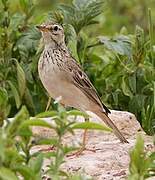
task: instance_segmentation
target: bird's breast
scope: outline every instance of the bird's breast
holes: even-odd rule
[[[63,90],[62,86],[63,87],[66,86],[65,75],[65,74],[63,71],[63,60],[61,55],[59,51],[55,51],[49,50],[51,51],[44,51],[41,56],[38,64],[38,68],[39,76],[41,80],[43,85],[48,92],[54,99],[61,95]]]
[[[38,65],[39,76],[41,80],[43,85],[51,97],[54,99],[61,97],[61,103],[67,106],[75,107],[75,108],[83,110],[88,109],[90,103],[89,100],[82,91],[73,84],[71,76],[69,73],[65,68],[63,62],[56,60],[58,59],[50,59],[51,56],[54,57],[51,55],[47,55],[42,54],[42,55],[40,58]]]

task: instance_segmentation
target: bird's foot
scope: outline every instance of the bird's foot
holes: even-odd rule
[[[85,147],[81,147],[80,149],[75,152],[72,153],[67,155],[67,157],[73,157],[74,156],[79,157],[77,156],[83,155],[81,154],[85,151],[89,151],[95,153],[96,151],[96,149],[90,149]]]
[[[50,147],[40,149],[39,151],[44,152],[54,151],[55,150],[55,146],[48,146]]]

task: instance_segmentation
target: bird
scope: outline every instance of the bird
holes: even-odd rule
[[[126,139],[113,122],[108,116],[110,110],[103,104],[99,95],[97,91],[82,68],[72,56],[65,42],[65,36],[63,27],[59,24],[54,22],[47,22],[36,26],[39,30],[41,32],[43,41],[44,47],[43,51],[39,59],[38,66],[38,70],[39,76],[44,87],[52,98],[56,100],[60,96],[60,104],[68,107],[72,107],[84,112],[90,111],[97,115],[101,119],[102,119],[105,124],[112,129],[114,133],[119,139],[123,143],[128,143],[127,139]],[[86,130],[83,139],[83,145],[85,143]]]

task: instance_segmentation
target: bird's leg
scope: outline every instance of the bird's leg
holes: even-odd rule
[[[90,149],[86,148],[86,144],[87,136],[88,129],[85,129],[83,134],[82,147],[74,153],[67,155],[69,157],[74,156],[78,156],[82,154],[82,152],[86,150],[86,151],[97,152],[93,149]],[[88,122],[89,120],[89,118],[85,118],[85,122]]]
[[[49,96],[47,104],[45,111],[48,111],[49,107],[50,107],[51,101],[52,98]],[[59,102],[61,105],[62,106],[65,108],[65,105],[63,103]]]
[[[46,148],[43,148],[38,151],[42,152],[47,152],[54,151],[55,150],[55,146],[53,145],[54,146],[50,146]]]
[[[86,140],[87,136],[86,138],[88,130],[86,129],[85,128],[83,135],[82,147],[81,150],[85,150],[86,148]],[[89,121],[89,117],[85,117],[85,122],[88,122]]]
[[[47,105],[45,111],[48,111],[49,108],[51,103],[51,97],[49,97],[48,100]]]

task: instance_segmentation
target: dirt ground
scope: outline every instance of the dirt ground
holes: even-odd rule
[[[145,145],[147,150],[153,150],[152,138],[146,135],[142,130],[139,124],[134,115],[128,112],[116,111],[112,110],[109,116],[115,123],[120,130],[125,136],[129,142],[128,144],[122,144],[117,138],[114,134],[101,131],[89,131],[87,137],[87,148],[95,151],[94,152],[85,150],[80,156],[76,156],[66,157],[65,162],[62,167],[64,169],[69,172],[81,172],[91,176],[96,180],[117,180],[126,179],[128,174],[129,160],[130,162],[129,152],[135,144],[137,134],[141,133],[145,141]],[[77,145],[81,143],[83,132],[82,130],[76,130],[75,136],[67,135],[64,139],[64,143]],[[34,134],[38,134],[41,136],[47,136],[49,137],[54,135],[49,129],[39,128],[33,128]],[[94,117],[90,121],[96,121],[102,123],[104,122]],[[44,169],[50,163],[48,159],[44,164]],[[36,147],[32,151],[37,151],[44,147]],[[78,117],[76,121],[83,121],[82,117]]]

